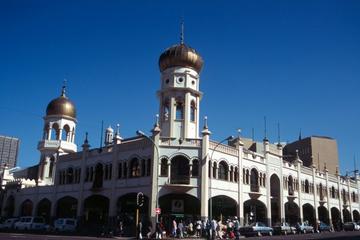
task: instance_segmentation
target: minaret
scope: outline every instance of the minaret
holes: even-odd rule
[[[114,131],[112,127],[110,126],[106,129],[105,134],[105,146],[111,145],[113,142]]]
[[[63,154],[75,152],[77,151],[77,147],[75,143],[75,132],[77,120],[76,119],[76,110],[74,104],[66,97],[66,87],[64,84],[60,97],[54,99],[48,104],[44,118],[44,122],[43,139],[38,144],[38,149],[41,153],[38,173],[38,185],[47,185],[53,183],[53,178],[55,175],[55,167],[58,156]]]
[[[200,72],[203,65],[203,61],[200,55],[193,49],[187,46],[184,42],[183,24],[182,23],[181,30],[180,44],[175,45],[165,50],[161,55],[159,59],[159,66],[161,74],[161,87],[158,92],[158,96],[160,100],[160,120],[161,137],[181,140],[186,139],[199,138],[199,112],[200,102],[202,94],[199,90],[200,80]]]

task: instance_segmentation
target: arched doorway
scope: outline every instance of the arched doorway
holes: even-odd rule
[[[127,236],[132,236],[135,234],[135,230],[136,210],[137,206],[136,201],[137,197],[137,193],[129,193],[127,194],[122,196],[118,198],[117,203],[117,216],[123,221],[124,233]],[[143,222],[148,220],[149,204],[149,199],[145,194],[144,196],[144,202],[143,206],[139,209],[139,218],[144,221]],[[143,227],[145,227],[144,225],[143,223]]]
[[[85,223],[88,224],[93,224],[98,226],[107,223],[109,212],[109,200],[107,197],[100,195],[92,195],[85,199],[84,204]]]
[[[21,205],[21,213],[20,211],[21,216],[32,216],[33,204],[34,203],[30,200],[28,199],[24,201]]]
[[[185,158],[186,157],[179,155],[181,156],[175,156],[175,157],[171,159],[171,184],[189,184],[190,182],[190,174],[189,159]]]
[[[233,199],[229,197],[222,195],[218,196],[216,196],[209,200],[209,208],[210,206],[210,202],[211,200],[212,210],[212,219],[220,220],[231,218],[237,215],[236,208],[237,210],[237,202]],[[210,211],[209,213],[209,218],[210,216]]]
[[[319,220],[327,224],[329,224],[329,220],[328,209],[327,211],[326,207],[322,206],[319,206],[318,209],[318,216]]]
[[[281,222],[280,205],[280,181],[277,175],[275,174],[273,174],[270,178],[270,182],[271,202],[271,224],[274,225]]]
[[[295,223],[300,222],[300,210],[298,206],[295,202],[289,202],[285,203],[285,221],[292,225],[297,224]]]
[[[304,217],[303,221],[305,222],[306,221],[311,225],[315,226],[315,211],[314,207],[310,204],[307,203],[302,206],[303,208],[303,219]]]
[[[347,209],[343,209],[343,217],[344,223],[347,222],[351,222],[352,220],[350,211]]]
[[[46,223],[49,223],[50,219],[51,209],[51,203],[49,199],[45,198],[38,203],[37,208],[37,216],[41,216],[45,218]]]
[[[331,213],[332,223],[335,230],[340,230],[341,226],[341,218],[339,209],[335,208],[337,207],[332,207],[331,209]]]
[[[357,210],[353,210],[353,220],[356,222],[360,221],[360,214]]]
[[[244,222],[246,223],[250,223],[258,221],[260,222],[267,223],[267,209],[265,205],[265,204],[258,200],[254,199],[251,199],[244,202]]]
[[[167,194],[159,198],[159,204],[161,208],[161,217],[164,223],[167,230],[171,230],[171,221],[174,219],[180,220],[181,218],[185,222],[190,221],[195,222],[196,219],[200,219],[200,200],[193,196],[186,194]]]
[[[56,216],[59,218],[76,218],[77,214],[78,201],[76,198],[68,196],[64,196],[66,197],[61,198],[57,201]]]
[[[5,217],[9,218],[14,216],[15,204],[15,200],[14,195],[13,197],[12,195],[7,198],[4,210],[4,213]]]

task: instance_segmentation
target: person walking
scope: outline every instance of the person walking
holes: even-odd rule
[[[179,238],[183,238],[184,237],[183,234],[184,229],[184,225],[182,221],[181,219],[178,225]]]
[[[175,219],[174,219],[172,223],[172,236],[175,237],[177,236],[177,223]]]

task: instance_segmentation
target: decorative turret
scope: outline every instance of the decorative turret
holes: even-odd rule
[[[38,149],[41,153],[38,176],[38,183],[42,185],[53,184],[53,174],[55,171],[56,162],[59,155],[75,152],[77,151],[77,147],[75,143],[75,132],[77,120],[76,119],[76,111],[75,106],[66,95],[66,87],[64,83],[61,94],[58,98],[53,99],[48,105],[46,109],[46,114],[44,118],[44,122],[43,139],[38,144]]]
[[[184,139],[199,138],[199,111],[200,101],[202,94],[199,90],[199,84],[200,80],[199,75],[203,65],[203,61],[200,55],[193,49],[185,45],[183,35],[183,24],[180,43],[169,48],[162,53],[159,59],[159,66],[161,73],[161,88],[158,94],[160,101],[160,116],[159,123],[161,131],[161,137],[173,139],[178,139],[180,144]]]

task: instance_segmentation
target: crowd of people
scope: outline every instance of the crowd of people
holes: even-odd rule
[[[162,239],[170,237],[177,238],[182,238],[189,237],[196,238],[219,239],[236,239],[240,236],[239,231],[240,224],[238,219],[236,216],[232,218],[225,221],[216,221],[215,219],[211,220],[204,221],[200,220],[192,221],[189,220],[185,221],[182,219],[173,219],[171,224],[164,224],[162,220],[157,223],[155,227],[155,231],[153,233],[151,228],[145,229],[142,227],[142,223],[139,223],[138,234],[139,232],[138,238],[141,239],[146,237],[151,238]]]

